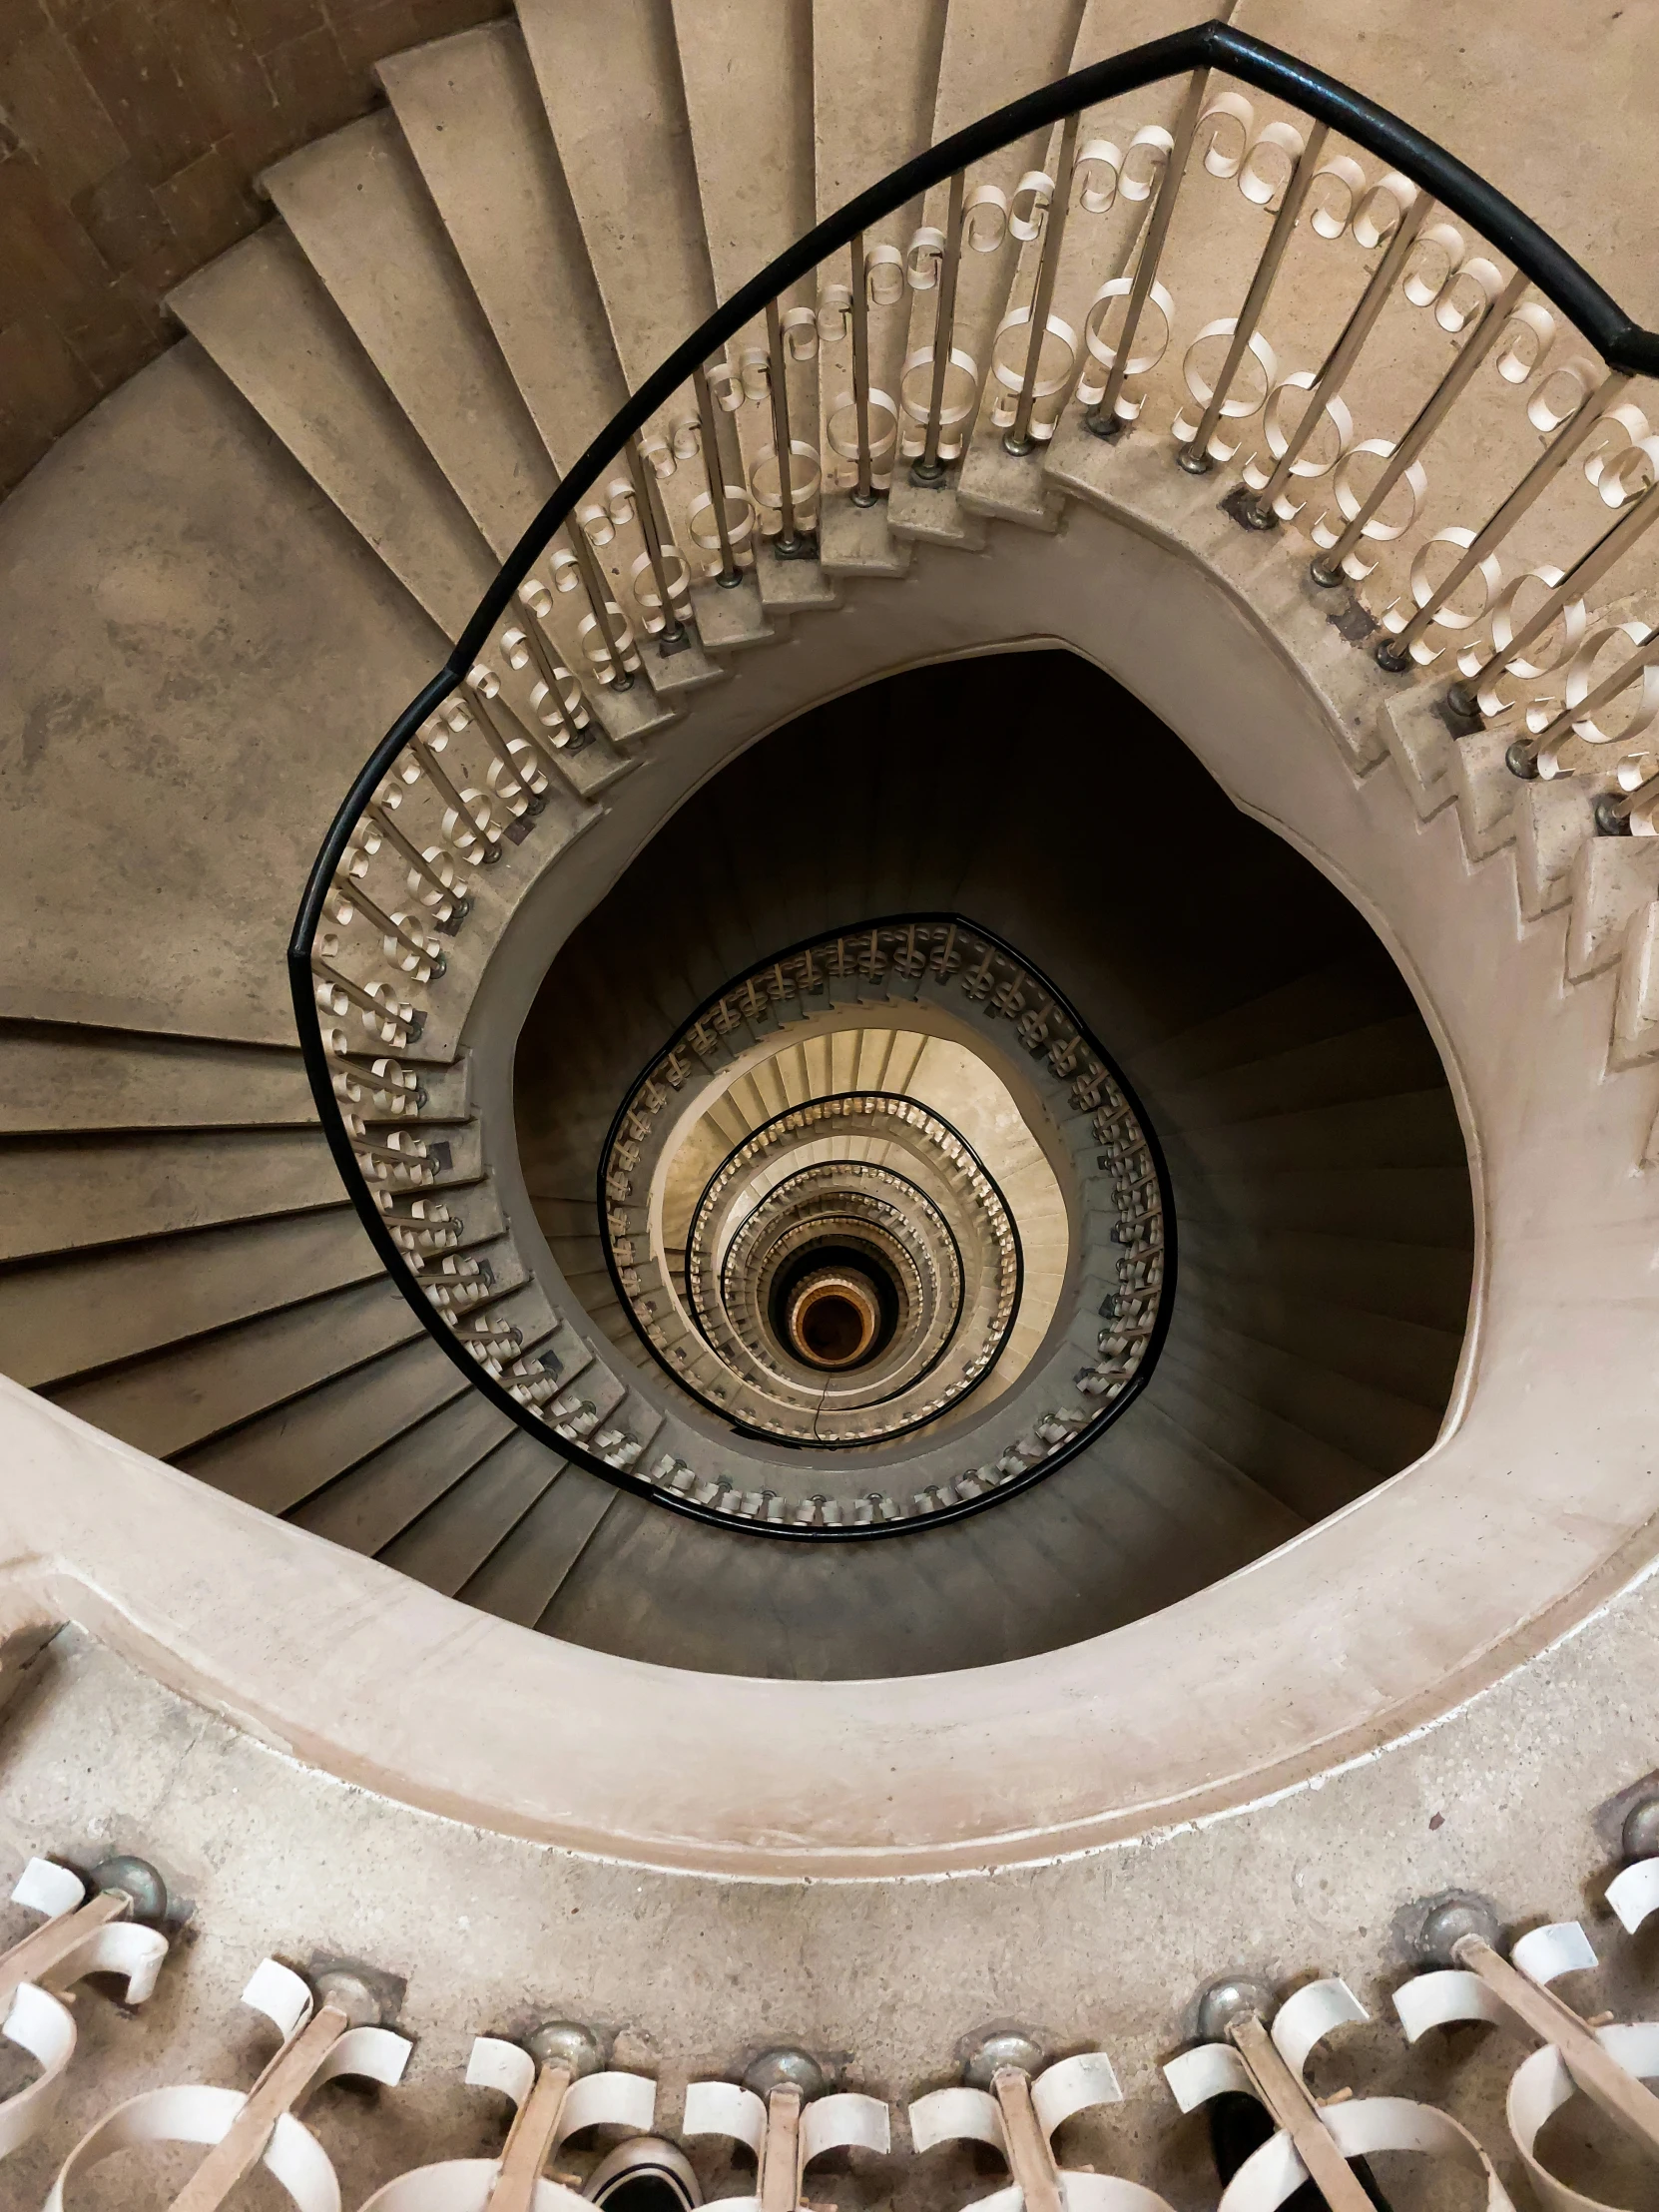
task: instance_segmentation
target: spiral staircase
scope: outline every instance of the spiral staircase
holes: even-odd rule
[[[1250,0],[1193,31],[1156,4],[777,9],[519,0],[514,14],[382,61],[383,105],[266,173],[271,219],[172,295],[183,338],[62,442],[0,509],[11,711],[0,1341],[12,1464],[0,1630],[0,1836],[90,1871],[113,1847],[152,1859],[204,1938],[143,2014],[84,2013],[89,2078],[11,2169],[32,2204],[105,2104],[223,2060],[238,1973],[267,1949],[325,1977],[345,1957],[420,2040],[408,2097],[315,2124],[356,2203],[393,2174],[499,2142],[454,2087],[471,2032],[569,2013],[666,2092],[796,2038],[879,2100],[944,2077],[989,2026],[1001,2148],[1026,2198],[1131,2174],[1169,2206],[1215,2202],[1211,2141],[1162,2085],[1205,1980],[1286,1986],[1322,1963],[1391,1991],[1409,1901],[1474,1891],[1559,1920],[1651,1814],[1651,1169],[1659,1031],[1659,647],[1649,626],[1659,444],[1641,407],[1659,349],[1556,244],[1438,146],[1254,37],[1299,39]],[[1355,2110],[1412,2098],[1433,2122],[1327,2120],[1345,2156],[1429,2151],[1489,2208],[1550,2171],[1644,2188],[1625,2144],[1520,2126],[1498,2053],[1399,2051],[1367,2029]],[[901,2188],[930,2210],[983,2192],[912,2105],[908,2165],[868,2116],[828,2188],[847,2210]],[[1126,2090],[1113,2123],[1010,2118],[1041,2057],[1109,2040]],[[1283,2197],[1329,2157],[1299,2063],[1281,2127]],[[1596,1985],[1616,2013],[1641,2002],[1637,1948]],[[708,2154],[708,2194],[752,2187]]]

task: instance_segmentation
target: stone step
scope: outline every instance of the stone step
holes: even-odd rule
[[[54,1387],[47,1394],[65,1409],[161,1458],[191,1449],[361,1365],[421,1333],[420,1320],[390,1282],[382,1277],[320,1296],[84,1381]]]
[[[392,113],[379,110],[308,146],[264,174],[262,186],[499,561],[509,553],[555,485],[553,466]]]
[[[176,1455],[176,1464],[214,1486],[272,1513],[285,1513],[428,1414],[470,1388],[465,1377],[442,1348],[423,1333],[358,1369],[261,1416],[228,1435]]]
[[[461,1476],[514,1431],[514,1423],[452,1369],[456,1394],[290,1510],[286,1516],[296,1524],[354,1551],[377,1554]]]
[[[109,1131],[148,1128],[198,1128],[314,1124],[317,1115],[298,1051],[54,1023],[0,1022],[0,1135]]]
[[[628,386],[635,389],[714,310],[716,300],[669,0],[519,0],[518,18]]]
[[[497,21],[391,57],[377,67],[391,107],[542,440],[562,471],[568,469],[617,412],[628,393],[606,315],[520,32],[512,21]]]
[[[169,295],[168,306],[280,441],[448,637],[457,637],[492,578],[496,564],[489,546],[290,236],[273,223],[204,269]]]
[[[946,15],[944,0],[902,0],[874,9],[848,7],[843,0],[815,0],[813,16],[816,215],[822,221],[923,150],[929,143]],[[820,536],[821,560],[828,573],[899,577],[910,567],[911,545],[888,532],[886,499],[863,509],[839,491],[827,494]],[[852,392],[851,342],[845,338],[824,342],[820,370],[825,466],[855,474],[855,466],[832,450],[829,432],[855,451],[855,426],[842,407]],[[906,296],[869,316],[870,383],[896,405],[909,309]],[[871,228],[865,246],[890,247],[902,256],[921,215],[918,201]],[[843,252],[823,275],[826,281],[850,282],[850,258]],[[890,446],[879,474],[890,476],[897,464]]]
[[[320,1129],[306,1129],[24,1138],[0,1141],[0,1260],[81,1250],[221,1223],[260,1219],[338,1203],[338,1176]]]
[[[177,1235],[158,1241],[8,1270],[0,1276],[0,1334],[6,1374],[36,1388],[180,1344],[209,1331],[227,1328],[306,1297],[380,1276],[380,1261],[338,1188],[334,1203],[317,1211]]]
[[[564,1462],[538,1437],[517,1428],[457,1480],[378,1554],[385,1563],[445,1594],[454,1594],[485,1562],[539,1498],[560,1477]]]
[[[531,1628],[537,1627],[587,1544],[622,1493],[579,1467],[567,1465],[485,1561],[455,1593],[464,1603]]]

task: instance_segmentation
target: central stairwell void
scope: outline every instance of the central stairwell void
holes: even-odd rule
[[[974,1665],[1074,1641],[1173,1602],[1351,1502],[1430,1446],[1449,1402],[1469,1303],[1472,1223],[1464,1144],[1438,1055],[1392,959],[1346,900],[1280,838],[1241,816],[1187,752],[1120,688],[1070,654],[1031,652],[920,669],[854,693],[779,730],[701,787],[562,946],[535,995],[516,1048],[513,1121],[536,1229],[530,1265],[603,1330],[599,1382],[572,1382],[599,1421],[651,1436],[635,1465],[670,1497],[617,1500],[542,1622],[574,1641],[711,1671],[889,1673]],[[1001,1212],[1019,1310],[1005,1327],[989,1285],[930,1367],[943,1326],[920,1299],[890,1357],[912,1340],[925,1374],[893,1396],[846,1374],[832,1395],[768,1322],[770,1240],[798,1229],[803,1257],[862,1237],[867,1277],[905,1289],[909,1218],[921,1264],[943,1279],[994,1263]],[[907,1193],[884,1247],[844,1206]],[[662,1510],[701,1484],[724,1529]],[[1111,1092],[1078,1097],[1084,1051]],[[829,1525],[899,1541],[812,1542]]]

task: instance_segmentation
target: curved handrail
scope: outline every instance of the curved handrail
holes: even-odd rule
[[[355,1209],[387,1272],[470,1382],[518,1424],[530,1425],[519,1402],[474,1364],[420,1292],[360,1176],[332,1087],[312,993],[311,949],[329,889],[352,832],[389,767],[426,720],[461,683],[533,565],[622,448],[721,346],[830,255],[967,166],[1091,106],[1200,70],[1220,70],[1266,94],[1276,95],[1381,159],[1474,228],[1575,324],[1613,370],[1659,377],[1659,334],[1636,322],[1575,259],[1511,201],[1424,134],[1336,78],[1263,41],[1213,19],[1087,67],[1006,105],[919,154],[799,239],[714,312],[634,391],[556,487],[499,570],[447,658],[369,754],[331,821],[301,894],[286,957],[301,1052],[325,1137]],[[1024,1479],[913,1521],[850,1527],[769,1525],[764,1532],[822,1539],[898,1533],[970,1513],[1026,1484]],[[613,1483],[724,1526],[749,1526],[670,1493],[559,1438],[555,1447]],[[1027,1480],[1052,1472],[1094,1432],[1057,1449]],[[1159,1315],[1160,1338],[1170,1313],[1167,1297]]]

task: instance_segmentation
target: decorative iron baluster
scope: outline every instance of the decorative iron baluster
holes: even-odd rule
[[[1154,283],[1181,183],[1196,133],[1209,77],[1208,69],[1194,72],[1180,115],[1174,141],[1158,185],[1156,201],[1143,236],[1140,254],[1127,298],[1123,325],[1102,397],[1084,418],[1088,428],[1100,437],[1115,437],[1123,426],[1118,413],[1119,402],[1141,316]]]
[[[1047,211],[1029,312],[1030,328],[1027,351],[1013,422],[1003,438],[1004,449],[1014,456],[1030,454],[1038,441],[1032,436],[1031,423],[1036,402],[1038,369],[1054,291],[1069,206],[1079,118],[1075,113],[1066,119],[1062,128],[1054,192]]]

